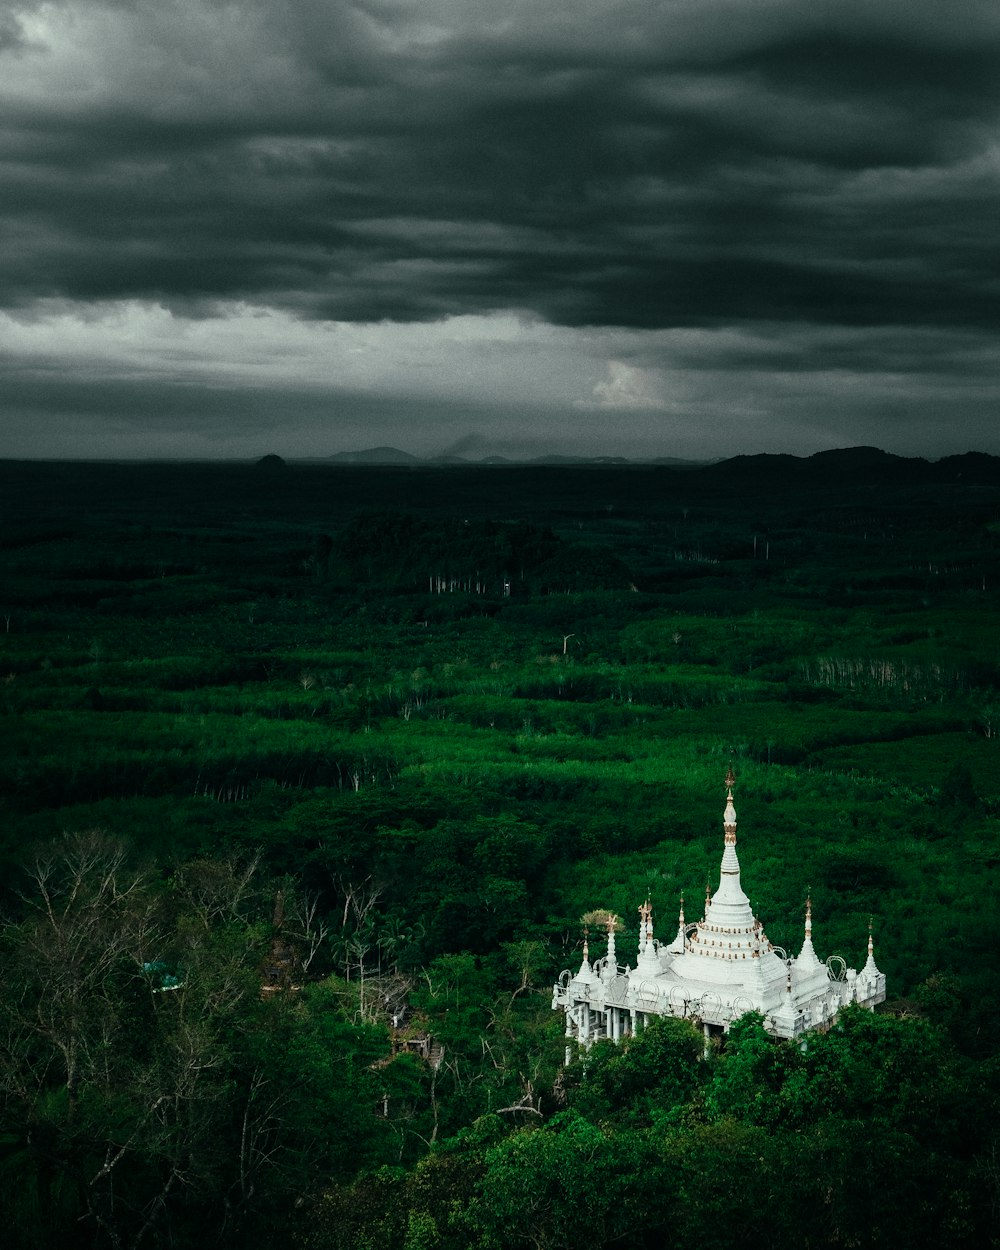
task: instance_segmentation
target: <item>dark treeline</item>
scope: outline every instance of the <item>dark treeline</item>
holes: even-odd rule
[[[0,464],[0,785],[4,980],[0,984],[0,1192],[15,1246],[567,1247],[745,1242],[771,1246],[991,1245],[1000,1201],[996,1124],[1000,919],[997,886],[1000,486],[990,457],[956,457],[935,466],[859,451],[809,460],[744,458],[696,471],[648,466],[490,469]],[[739,777],[740,845],[746,886],[774,942],[797,951],[810,886],[819,952],[862,961],[870,919],[891,999],[877,1016],[853,1014],[800,1049],[771,1043],[750,1018],[708,1057],[690,1026],[673,1021],[567,1067],[549,987],[562,968],[579,963],[582,915],[609,906],[625,921],[618,951],[632,957],[638,902],[652,898],[660,935],[673,935],[680,891],[696,898],[719,869],[722,778],[731,761]]]

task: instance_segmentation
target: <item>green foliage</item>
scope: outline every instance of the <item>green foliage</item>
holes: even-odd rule
[[[773,1246],[986,1245],[996,1194],[997,858],[998,643],[993,619],[1000,568],[995,485],[740,482],[651,469],[382,471],[215,467],[1,466],[0,859],[5,909],[0,1187],[23,1245],[60,1245],[81,1228],[95,1246],[293,1241],[314,1247],[629,1244],[669,1247],[731,1240]],[[732,760],[739,777],[740,847],[746,884],[774,942],[798,949],[803,901],[811,886],[817,949],[861,962],[870,917],[897,1014],[850,1013],[803,1049],[776,1046],[748,1019],[707,1059],[685,1023],[663,1020],[619,1048],[597,1047],[567,1070],[547,988],[561,967],[579,962],[580,916],[602,906],[623,916],[619,956],[632,957],[638,901],[652,898],[659,935],[718,868],[721,777]],[[111,899],[90,883],[46,931],[26,848],[99,825],[115,836],[77,845],[78,868],[116,847],[134,888]],[[308,968],[295,995],[259,999],[277,885],[284,884]],[[143,963],[183,972],[184,988],[161,993]],[[422,1038],[435,1047],[433,1063],[412,1052]]]
[[[647,1216],[658,1197],[645,1173],[643,1144],[627,1134],[609,1135],[571,1110],[557,1115],[544,1127],[519,1129],[487,1153],[480,1196],[470,1204],[467,1218],[478,1244],[484,1248],[528,1246],[553,1248],[575,1245],[596,1250],[635,1228],[637,1207]]]
[[[566,1083],[571,1095],[574,1108],[592,1120],[619,1126],[646,1127],[668,1121],[680,1107],[686,1106],[700,1096],[706,1074],[702,1058],[703,1042],[699,1030],[688,1021],[669,1018],[652,1018],[642,1031],[618,1044],[603,1042],[594,1046],[567,1072]]]
[[[203,861],[180,868],[167,891],[131,863],[126,847],[101,833],[71,836],[38,851],[27,872],[22,917],[3,928],[4,992],[0,999],[0,1181],[5,1209],[21,1210],[16,1245],[62,1245],[82,1227],[96,1246],[191,1241],[199,1228],[211,1239],[230,1240],[252,1223],[262,1238],[279,1229],[282,1215],[316,1174],[351,1175],[361,1164],[378,1161],[390,1140],[374,1111],[379,1086],[372,1063],[388,1051],[386,1032],[348,1020],[322,988],[262,1000],[260,966],[265,950],[260,894],[252,865]]]

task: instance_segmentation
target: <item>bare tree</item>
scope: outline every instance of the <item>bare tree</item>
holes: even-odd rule
[[[374,910],[382,894],[382,888],[374,883],[371,876],[356,884],[338,876],[333,881],[343,900],[340,929],[336,944],[343,964],[345,979],[350,981],[353,968],[363,983],[366,973],[366,961],[368,953],[377,945],[377,936],[374,930]]]
[[[320,898],[319,893],[293,889],[286,904],[284,920],[284,927],[287,937],[298,945],[302,970],[307,972],[311,964],[330,936],[331,927],[319,910]]]
[[[106,1063],[102,1046],[115,1015],[123,962],[137,975],[160,939],[153,908],[143,891],[144,874],[128,866],[124,846],[98,830],[68,836],[37,853],[28,869],[29,886],[22,895],[28,918],[19,928],[15,951],[26,994],[33,994],[33,1001],[22,1001],[18,1015],[21,1026],[49,1045],[59,1057],[70,1117],[75,1116],[81,1080],[100,1076]]]
[[[38,852],[28,866],[20,919],[1,926],[5,976],[0,1002],[0,1100],[6,1127],[14,1127],[25,1143],[16,1170],[0,1174],[3,1202],[23,1188],[50,1196],[72,1192],[76,1221],[85,1220],[100,1229],[108,1246],[131,1250],[149,1240],[176,1195],[207,1192],[226,1163],[218,1151],[222,1127],[229,1123],[234,1086],[227,1034],[239,1010],[259,999],[257,931],[242,924],[239,935],[230,934],[232,916],[243,911],[248,887],[246,868],[229,864],[213,874],[202,864],[183,874],[183,915],[172,918],[170,901],[130,859],[124,845],[100,831],[69,835]]]
[[[171,883],[177,896],[185,902],[193,914],[198,917],[207,931],[218,921],[236,921],[245,922],[260,909],[261,892],[257,879],[261,853],[257,850],[249,858],[231,857],[224,859],[198,859],[183,865],[176,870]]]

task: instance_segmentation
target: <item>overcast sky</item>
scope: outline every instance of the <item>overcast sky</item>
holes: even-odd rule
[[[0,456],[306,456],[389,443],[417,454],[578,452],[697,457],[873,444],[901,454],[935,456],[974,448],[1000,454],[1000,2],[993,0],[167,0],[0,2]]]

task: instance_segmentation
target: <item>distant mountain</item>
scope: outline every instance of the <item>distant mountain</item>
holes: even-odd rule
[[[796,472],[805,461],[788,454],[759,453],[751,455],[740,455],[721,460],[703,470],[714,477],[759,479],[783,477]]]
[[[600,456],[586,456],[551,454],[530,459],[522,462],[527,464],[556,466],[563,465],[625,465],[633,462],[624,457]]]
[[[717,474],[727,476],[752,476],[758,478],[796,478],[800,481],[868,480],[880,477],[896,479],[917,476],[924,477],[929,466],[927,461],[901,457],[869,447],[825,450],[803,458],[783,453],[736,456],[720,462],[712,468]]]
[[[969,485],[1000,485],[1000,457],[978,452],[971,451],[966,453],[953,455],[938,460],[933,466],[935,481],[957,481]]]
[[[895,455],[873,447],[863,446],[823,451],[803,458],[785,454],[764,454],[736,456],[704,468],[706,474],[723,480],[732,488],[740,482],[824,486],[877,485],[901,485],[916,486],[935,483],[960,482],[966,485],[1000,485],[1000,457],[974,452],[947,457],[937,461]]]
[[[829,449],[815,453],[807,458],[813,465],[830,465],[837,468],[888,467],[893,464],[897,465],[907,459],[871,446],[858,446],[849,448]]]
[[[447,452],[429,457],[418,457],[389,445],[360,450],[339,452],[325,459],[327,463],[361,465],[403,465],[456,466],[473,467],[478,465],[599,466],[626,466],[632,464],[653,464],[684,468],[702,467],[713,462],[665,457],[650,459],[635,459],[613,455],[551,454],[530,458],[515,458],[493,453],[474,458]]]
[[[343,452],[328,457],[325,463],[341,465],[457,467],[472,468],[483,466],[582,467],[606,467],[651,466],[695,473],[735,488],[742,482],[780,489],[783,482],[799,486],[904,485],[956,482],[966,485],[1000,485],[1000,457],[974,451],[933,461],[897,455],[869,446],[829,449],[804,457],[781,453],[741,455],[721,460],[691,460],[672,457],[641,458],[631,459],[623,456],[554,454],[519,460],[492,453],[475,459],[449,452],[433,457],[418,457],[389,445]],[[280,458],[264,457],[268,465]]]
[[[655,465],[681,469],[696,469],[708,467],[718,462],[718,457],[710,460],[694,460],[665,456],[642,462]]]
[[[379,446],[363,450],[336,453],[328,458],[330,463],[351,464],[394,465],[412,465],[423,463],[419,458],[397,448],[389,446]]]

